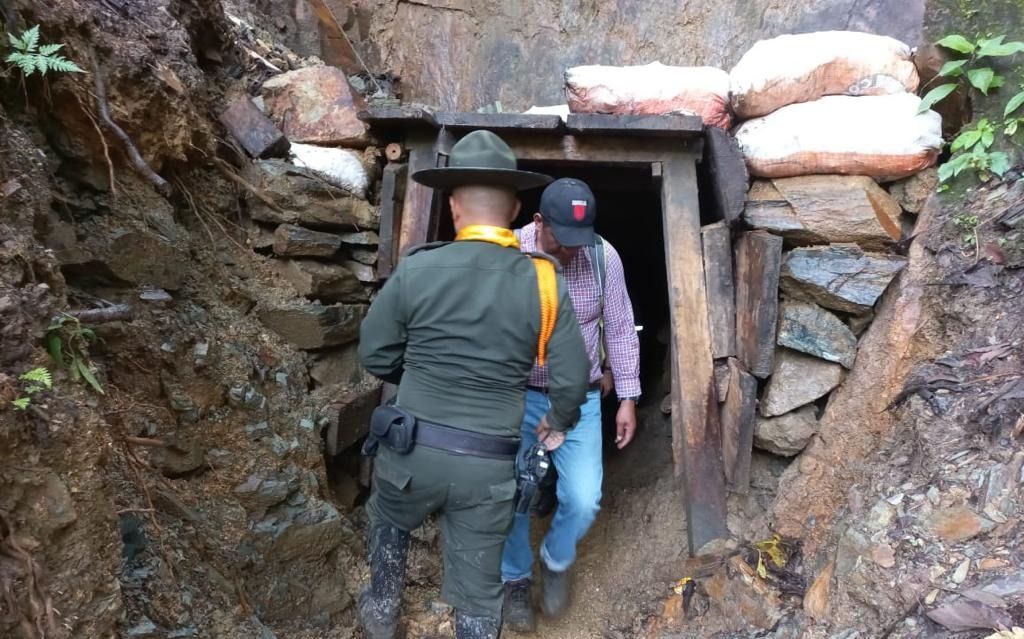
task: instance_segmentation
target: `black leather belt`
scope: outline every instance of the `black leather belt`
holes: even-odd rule
[[[417,444],[452,453],[502,460],[515,460],[520,446],[520,439],[516,437],[502,437],[482,434],[417,419],[415,438]]]
[[[550,393],[549,392],[549,387],[541,386],[527,385],[527,389],[530,390],[546,394]],[[601,389],[601,381],[599,380],[589,384],[588,388],[588,392],[596,391]]]

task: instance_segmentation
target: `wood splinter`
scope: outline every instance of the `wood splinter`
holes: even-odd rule
[[[392,162],[396,162],[402,159],[405,155],[405,148],[399,143],[388,143],[385,148],[385,154],[388,160]]]
[[[93,309],[86,309],[72,310],[65,312],[65,315],[72,317],[82,324],[99,324],[120,321],[131,320],[133,317],[133,309],[128,304],[116,304],[108,307]]]

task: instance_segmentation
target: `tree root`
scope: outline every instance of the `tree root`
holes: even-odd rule
[[[46,639],[48,633],[56,632],[55,611],[52,604],[52,599],[46,591],[41,574],[41,568],[31,555],[19,545],[15,538],[13,525],[10,521],[8,514],[0,509],[0,593],[13,621],[17,621],[24,636]],[[20,578],[24,579],[24,588],[28,595],[27,613],[19,603],[14,593],[15,582]],[[11,561],[1,561],[5,559],[18,563],[12,565]]]

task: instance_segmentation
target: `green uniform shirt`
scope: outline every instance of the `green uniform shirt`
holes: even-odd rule
[[[361,326],[359,355],[366,370],[390,383],[399,383],[397,404],[423,420],[498,436],[518,436],[524,409],[525,387],[535,360],[540,326],[540,305],[536,271],[531,259],[514,248],[481,241],[458,241],[405,256],[373,302]],[[550,411],[547,416],[550,427],[563,431],[575,425],[588,388],[589,361],[564,280],[558,275],[558,316],[548,347]]]

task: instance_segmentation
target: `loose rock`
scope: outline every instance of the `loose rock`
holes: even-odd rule
[[[901,211],[899,206],[873,179],[863,176],[822,175],[797,177],[755,182],[748,195],[748,199],[743,215],[745,221],[752,226],[777,234],[796,244],[854,243],[866,249],[881,250],[896,239],[886,229],[898,229]],[[879,218],[879,214],[886,216],[884,227]],[[878,204],[880,213],[876,213],[872,200]]]
[[[371,266],[354,261],[345,261],[341,263],[348,269],[353,272],[358,280],[365,283],[371,283],[376,281],[375,269]]]
[[[186,256],[169,242],[150,233],[135,231],[126,231],[114,235],[110,244],[109,255],[104,262],[118,279],[137,285],[149,285],[173,291],[178,290],[183,285],[189,266]]]
[[[361,365],[358,355],[357,345],[351,344],[339,349],[322,352],[310,368],[310,376],[321,386],[339,385],[348,386],[356,386],[366,378],[367,374]]]
[[[794,456],[801,452],[817,432],[818,424],[816,417],[816,410],[814,406],[806,406],[796,411],[772,418],[758,418],[755,425],[754,436],[754,445],[758,448],[782,456]]]
[[[857,339],[846,325],[834,315],[814,304],[799,302],[784,302],[780,309],[780,321],[777,340],[779,345],[843,365],[847,369],[852,368],[856,355]]]
[[[288,151],[290,144],[284,134],[256,105],[248,95],[243,95],[232,102],[220,116],[219,120],[231,134],[253,158],[264,158],[282,156]]]
[[[261,198],[249,193],[247,197],[252,218],[257,221],[276,224],[287,223],[327,229],[354,229],[379,228],[378,210],[366,201],[355,197],[344,190],[331,186],[307,170],[279,160],[267,160],[254,163],[246,178],[263,193],[274,205],[269,204]]]
[[[947,541],[959,541],[971,538],[992,527],[992,523],[976,514],[964,505],[936,511],[924,521],[925,528],[934,534]]]
[[[302,227],[282,223],[275,231],[275,241],[273,247],[275,254],[281,256],[320,257],[328,258],[334,256],[341,247],[341,239],[337,235],[310,230]]]
[[[916,214],[922,210],[926,201],[937,189],[939,183],[938,172],[937,168],[929,168],[909,177],[892,183],[889,187],[890,193],[894,199],[906,212]]]
[[[273,262],[273,267],[281,277],[292,284],[300,295],[312,299],[318,299],[325,302],[338,302],[359,303],[368,301],[368,296],[363,286],[351,271],[343,266],[309,260],[281,260]]]
[[[329,66],[303,68],[276,76],[263,83],[263,96],[268,113],[282,128],[290,140],[301,143],[363,147],[367,144],[367,126],[357,118],[357,108],[346,76],[341,69]]]
[[[791,298],[815,302],[823,307],[854,314],[863,314],[870,310],[895,276],[906,265],[906,258],[894,255],[866,253],[854,245],[843,244],[823,247],[797,248],[786,255],[782,268],[780,286]]]
[[[769,380],[760,409],[761,414],[766,418],[784,414],[794,409],[812,402],[834,389],[842,381],[843,370],[840,365],[825,361],[786,349],[779,349],[775,357],[774,370]]]
[[[366,312],[366,306],[337,304],[330,306],[322,306],[318,304],[287,304],[273,307],[265,307],[258,311],[258,317],[263,324],[299,348],[304,349],[315,349],[344,344],[357,338],[360,324]]]
[[[379,243],[379,237],[377,233],[373,231],[362,231],[360,232],[352,232],[339,234],[342,240],[346,244],[365,246],[377,246]]]

